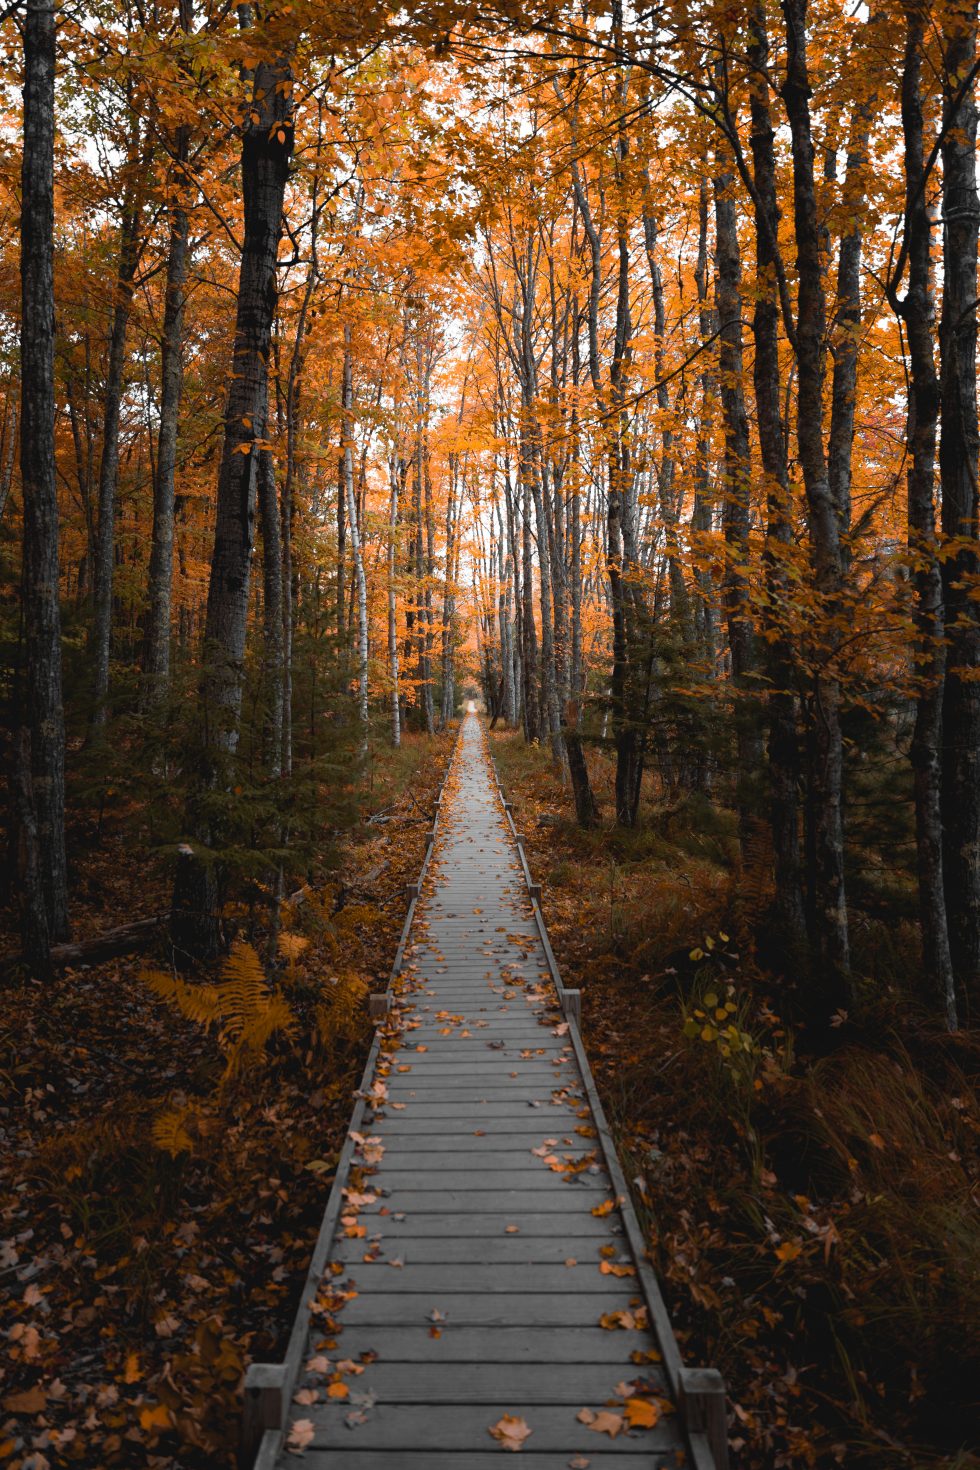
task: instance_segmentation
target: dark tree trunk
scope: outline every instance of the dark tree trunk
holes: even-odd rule
[[[211,789],[225,782],[238,744],[251,568],[254,543],[258,462],[266,425],[267,373],[277,295],[276,266],[293,133],[289,61],[282,58],[260,62],[253,73],[251,105],[243,129],[241,168],[244,211],[244,243],[240,271],[234,354],[224,420],[224,442],[218,481],[215,532],[206,615],[201,700],[203,721],[202,784]],[[198,958],[214,957],[219,947],[217,875],[214,863],[190,849],[179,858],[173,901],[172,932],[175,948]],[[214,836],[191,802],[190,827],[198,843],[207,848]]]
[[[63,711],[55,443],[53,248],[54,221],[54,165],[55,11],[42,0],[28,0],[23,28],[25,64],[21,234],[21,436],[20,455],[24,526],[23,575],[27,680],[25,716],[29,732],[31,804],[37,832],[45,915],[34,913],[24,937],[32,944],[45,927],[51,940],[68,938],[67,877],[64,831],[64,779],[65,735]]]
[[[931,276],[931,220],[925,185],[922,76],[925,15],[922,7],[913,4],[907,8],[907,37],[902,86],[902,111],[906,170],[905,242],[910,271],[905,301],[892,300],[905,322],[908,336],[911,388],[909,413],[908,532],[914,594],[915,664],[919,688],[911,756],[914,778],[918,880],[925,977],[952,1030],[956,1025],[956,1002],[945,908],[940,790],[940,755],[941,707],[944,662],[942,584],[937,554],[934,501],[937,430],[941,392],[934,358],[934,307]]]
[[[813,940],[828,1006],[834,1010],[849,999],[850,957],[844,874],[843,797],[843,746],[841,722],[841,691],[831,630],[842,625],[844,570],[838,517],[831,493],[824,442],[824,365],[826,313],[809,102],[810,92],[806,48],[807,0],[782,0],[787,36],[787,75],[782,91],[789,120],[792,144],[794,221],[799,285],[795,344],[798,370],[797,439],[809,515],[809,531],[815,585],[829,646],[821,650],[821,668],[814,681],[814,719],[811,806],[813,871],[809,874]]]
[[[283,574],[281,528],[274,462],[271,450],[259,450],[258,496],[262,541],[263,596],[263,665],[264,763],[269,776],[278,777],[282,770],[284,695],[283,665],[284,661]]]
[[[91,733],[97,737],[106,724],[112,628],[113,574],[115,559],[115,514],[118,476],[120,416],[125,382],[125,347],[139,254],[138,231],[141,212],[138,197],[141,181],[136,179],[124,203],[121,222],[118,270],[109,346],[104,401],[102,448],[98,488],[98,524],[93,581],[93,619],[90,645],[94,668],[93,701]]]
[[[753,319],[755,352],[753,373],[760,452],[766,483],[767,517],[764,562],[769,606],[766,669],[768,680],[768,765],[774,857],[775,921],[788,958],[804,952],[807,930],[802,885],[799,796],[800,764],[792,645],[780,617],[790,595],[788,557],[793,539],[786,425],[782,414],[779,351],[779,307],[775,276],[774,243],[778,238],[779,213],[774,144],[766,72],[769,50],[765,11],[760,4],[753,17],[751,59],[756,71],[750,100],[752,125],[751,142],[756,190],[756,267],[759,285]]]
[[[980,570],[978,507],[977,314],[978,199],[976,169],[977,110],[972,72],[977,50],[977,0],[959,0],[949,10],[944,56],[943,163],[944,272],[940,330],[942,430],[940,448],[943,535],[955,543],[955,551],[942,560],[948,653],[942,712],[942,772],[945,885],[954,971],[971,1000],[974,1014],[980,1012],[980,606],[974,596]]]

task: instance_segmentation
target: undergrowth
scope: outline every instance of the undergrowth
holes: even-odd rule
[[[852,919],[861,998],[831,1039],[816,1047],[794,1009],[794,976],[772,974],[765,965],[766,884],[753,872],[739,872],[733,813],[700,798],[664,797],[649,777],[639,828],[626,833],[610,827],[612,767],[593,750],[589,759],[606,822],[588,833],[574,827],[570,798],[546,753],[505,732],[494,736],[493,753],[527,843],[556,952],[568,983],[582,987],[585,1040],[683,1350],[689,1361],[711,1362],[724,1372],[729,1392],[731,1442],[741,1470],[844,1464],[870,1470],[960,1470],[979,1465],[980,1233],[976,1203],[980,1186],[980,1040],[939,1034],[917,1003],[916,946],[909,926],[906,873],[870,847],[861,848]]]
[[[235,1463],[242,1375],[250,1360],[281,1359],[371,1038],[365,995],[386,983],[405,912],[404,887],[420,866],[436,787],[454,735],[433,740],[409,735],[397,757],[348,793],[346,828],[340,831],[333,800],[321,809],[333,824],[300,886],[288,890],[272,925],[268,903],[236,902],[225,917],[236,944],[222,966],[187,980],[172,973],[165,944],[149,959],[125,959],[59,975],[50,984],[16,983],[0,1038],[0,1331],[7,1337],[0,1372],[0,1464],[21,1470],[74,1466],[89,1470],[202,1470]],[[166,870],[156,866],[144,808],[129,797],[109,800],[82,866],[78,889],[93,894],[91,907],[75,910],[82,935],[104,926],[104,911],[138,914],[165,901]]]

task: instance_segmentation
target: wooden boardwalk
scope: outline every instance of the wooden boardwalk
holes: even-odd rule
[[[725,1463],[723,1398],[718,1374],[684,1368],[640,1236],[578,1036],[576,994],[562,987],[509,809],[503,802],[478,720],[466,718],[440,801],[439,816],[406,929],[369,1063],[284,1365],[253,1365],[246,1383],[245,1440],[258,1470],[306,1463],[318,1470],[474,1470],[498,1461],[509,1421],[533,1470],[564,1467],[720,1470]]]

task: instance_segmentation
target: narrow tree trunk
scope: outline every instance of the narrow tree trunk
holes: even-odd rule
[[[142,659],[143,688],[142,699],[144,709],[161,705],[166,701],[169,681],[172,604],[176,456],[183,369],[183,333],[189,248],[189,217],[180,199],[186,187],[184,173],[189,153],[189,127],[179,127],[175,146],[173,186],[176,196],[171,212],[162,343],[160,418],[153,492],[153,519],[147,613]]]
[[[743,366],[741,266],[733,189],[734,175],[724,162],[719,161],[714,182],[716,235],[717,311],[719,322],[719,377],[725,437],[725,462],[723,514],[725,549],[724,602],[731,662],[737,748],[736,799],[740,845],[744,861],[755,829],[754,790],[761,762],[761,736],[757,710],[756,649],[750,602],[749,538],[751,519],[751,470],[748,421],[745,404]]]
[[[12,386],[8,392],[5,408],[3,460],[0,470],[0,521],[9,499],[13,476],[13,471],[16,455],[18,410],[16,398]]]
[[[274,462],[271,450],[263,448],[259,451],[258,498],[262,542],[263,597],[263,683],[264,765],[269,775],[277,779],[282,773],[284,692],[284,651],[283,578],[281,528]]]
[[[391,684],[391,724],[392,744],[397,748],[401,742],[401,730],[399,676],[399,655],[397,629],[397,592],[396,579],[400,477],[398,456],[392,455],[389,459],[389,535],[387,565],[387,601],[389,672]]]
[[[977,50],[977,0],[957,0],[947,14],[943,76],[943,195],[944,251],[942,316],[940,325],[942,429],[940,451],[943,535],[954,543],[942,562],[948,654],[942,713],[943,729],[942,773],[945,881],[953,962],[958,981],[971,998],[974,1013],[980,1013],[980,607],[974,593],[980,576],[978,470],[980,455],[977,401],[977,263],[980,220],[976,167],[977,113],[975,82],[971,77]]]
[[[98,488],[98,527],[93,581],[94,591],[93,619],[90,645],[94,670],[93,702],[91,733],[96,738],[106,725],[113,610],[113,573],[115,561],[115,513],[118,475],[120,417],[124,388],[126,339],[139,254],[138,234],[141,211],[137,195],[142,183],[136,179],[123,206],[118,267],[105,388],[102,446]]]
[[[764,562],[769,607],[767,641],[770,811],[774,850],[775,922],[789,961],[805,951],[806,923],[802,883],[799,795],[800,753],[797,729],[793,647],[783,621],[791,595],[791,570],[788,561],[794,543],[786,425],[782,414],[778,332],[779,312],[775,272],[775,253],[779,216],[774,141],[766,76],[769,48],[764,6],[758,5],[753,16],[751,58],[755,69],[751,100],[752,133],[751,138],[756,190],[756,264],[759,286],[753,319],[755,400],[761,457],[766,479],[767,516]]]
[[[65,732],[63,715],[57,495],[55,462],[54,317],[53,261],[54,248],[55,10],[43,0],[27,0],[23,29],[25,85],[21,209],[21,425],[20,458],[23,505],[23,587],[27,682],[24,718],[29,734],[30,771],[31,809],[36,825],[45,913],[32,912],[25,927],[25,942],[35,948],[46,928],[49,940],[68,938],[67,877],[64,830],[64,782]]]
[[[354,483],[353,444],[353,375],[350,326],[345,323],[342,405],[343,468],[346,506],[355,576],[358,624],[358,713],[363,728],[362,743],[362,755],[367,755],[369,708],[369,636],[367,588]]]

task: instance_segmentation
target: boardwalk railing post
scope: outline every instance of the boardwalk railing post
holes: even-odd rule
[[[724,1380],[716,1369],[691,1367],[683,1367],[680,1374],[678,1407],[690,1435],[703,1435],[708,1443],[716,1470],[729,1470]]]
[[[566,988],[563,993],[563,1009],[566,1020],[581,1025],[581,990],[577,988]]]
[[[369,1019],[374,1022],[386,1019],[390,1006],[390,995],[386,992],[376,992],[369,995]]]
[[[285,1418],[284,1394],[286,1375],[286,1364],[251,1363],[245,1377],[240,1456],[242,1467],[252,1467],[266,1430],[282,1429]]]

